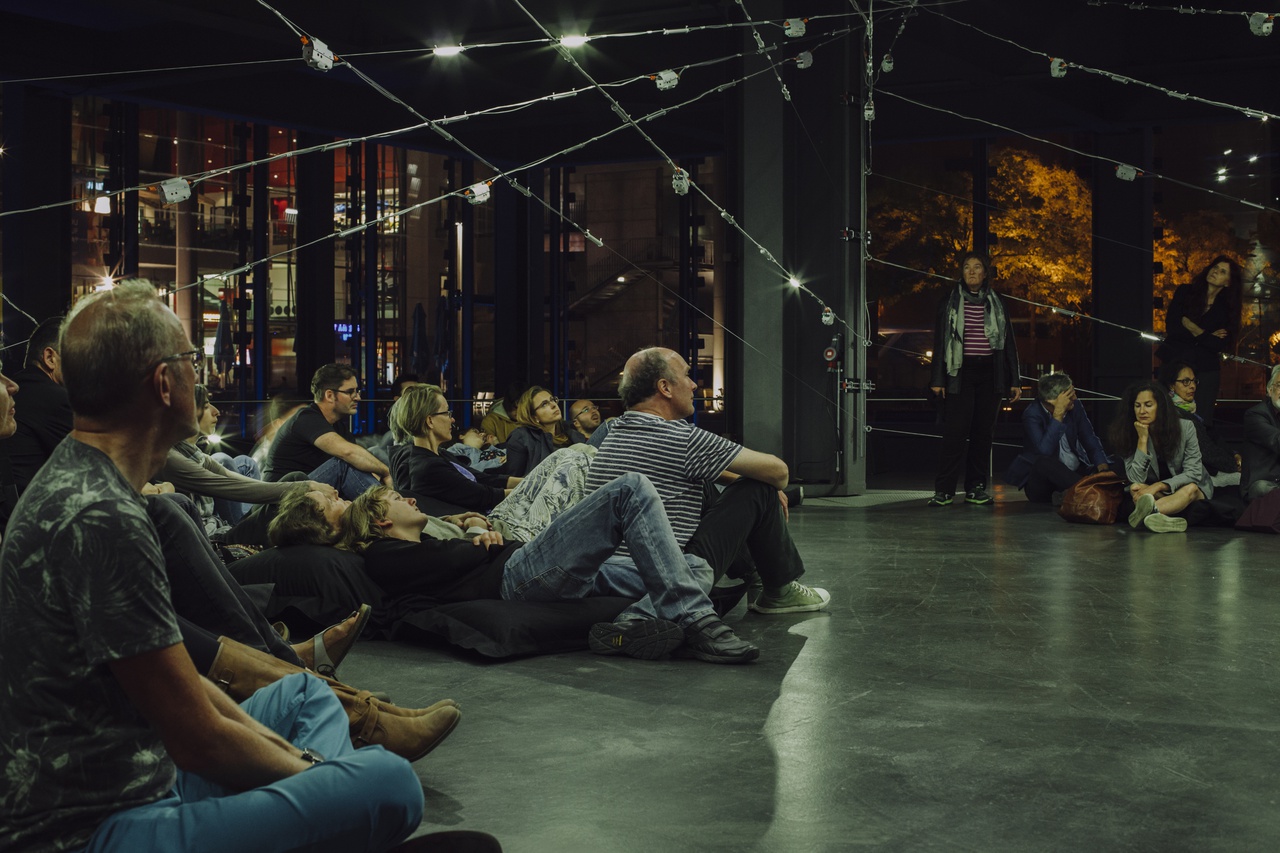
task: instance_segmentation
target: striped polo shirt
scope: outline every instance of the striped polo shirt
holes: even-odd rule
[[[696,530],[701,518],[704,484],[718,477],[742,450],[741,445],[697,427],[684,420],[667,420],[652,414],[631,411],[610,422],[610,431],[590,464],[587,480],[587,493],[592,492],[622,474],[636,472],[646,475],[660,495],[679,545],[683,548]],[[624,556],[628,553],[625,544],[617,553]]]
[[[984,304],[973,304],[967,301],[963,301],[964,320],[963,333],[963,353],[964,357],[975,356],[990,356],[993,351],[985,332],[984,319]]]

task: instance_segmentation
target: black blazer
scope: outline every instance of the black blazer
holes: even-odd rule
[[[1280,481],[1280,414],[1267,398],[1245,412],[1243,421],[1245,442],[1242,447],[1241,492],[1246,492],[1253,483],[1260,480]]]

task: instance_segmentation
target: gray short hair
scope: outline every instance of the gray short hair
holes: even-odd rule
[[[625,368],[618,390],[619,396],[625,408],[629,409],[653,396],[658,391],[657,382],[662,379],[672,380],[669,356],[663,349],[655,347],[639,351],[634,357],[637,361],[634,370],[630,371]]]
[[[162,306],[155,287],[147,281],[129,280],[109,290],[88,295],[78,301],[61,325],[58,348],[61,357],[64,382],[74,413],[88,417],[109,417],[130,408],[141,380],[148,371],[163,359],[188,346],[174,314],[156,308]]]
[[[1267,387],[1270,388],[1280,382],[1280,364],[1272,366],[1270,372]]]
[[[1071,377],[1064,372],[1057,372],[1044,375],[1037,381],[1037,389],[1039,398],[1047,402],[1056,398],[1063,392],[1072,385]]]

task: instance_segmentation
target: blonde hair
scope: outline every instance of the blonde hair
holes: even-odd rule
[[[408,442],[414,437],[421,437],[427,433],[425,423],[427,417],[436,413],[441,402],[447,402],[443,392],[437,385],[419,384],[405,389],[401,396],[392,406],[388,415],[388,422],[395,444],[403,444]]]
[[[526,390],[518,400],[512,417],[515,422],[539,431],[549,431],[536,419],[536,410],[533,403],[534,398],[540,393],[552,394],[549,390],[539,386],[533,386]],[[569,444],[571,440],[562,412],[561,419],[553,425],[550,431],[556,444]],[[554,394],[550,398],[554,400]]]
[[[368,546],[376,540],[386,538],[385,531],[375,523],[386,518],[388,513],[388,504],[387,495],[391,490],[384,486],[373,486],[354,499],[342,517],[340,524],[341,534],[340,547],[362,554]]]

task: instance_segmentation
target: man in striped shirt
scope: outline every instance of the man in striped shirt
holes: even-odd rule
[[[787,503],[782,491],[790,480],[787,465],[778,457],[752,450],[699,428],[684,420],[693,414],[696,386],[686,361],[673,350],[655,347],[642,350],[628,359],[618,391],[627,411],[614,421],[587,474],[589,491],[626,472],[639,472],[648,477],[660,495],[679,544],[687,553],[703,557],[711,564],[717,580],[727,572],[738,577],[757,570],[764,590],[749,606],[754,612],[771,614],[825,610],[830,598],[828,592],[798,583],[805,568],[786,527]],[[722,494],[705,487],[717,482],[726,486]]]

